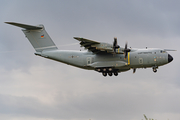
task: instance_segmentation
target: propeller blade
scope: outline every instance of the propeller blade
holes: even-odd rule
[[[126,61],[127,57],[128,52],[132,51],[131,50],[127,48],[127,44],[129,43],[126,42],[124,50],[125,58],[124,58]]]
[[[118,38],[114,37],[113,48],[115,55],[116,53],[116,49],[120,47],[117,43],[117,39]]]
[[[127,52],[125,52],[125,58],[124,58],[126,61],[127,57]]]
[[[127,41],[125,45],[125,50],[127,50]]]
[[[117,39],[118,38],[114,37],[113,47],[116,46],[117,46]]]

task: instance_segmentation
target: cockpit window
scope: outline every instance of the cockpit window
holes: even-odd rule
[[[166,51],[161,50],[160,53],[166,53]]]

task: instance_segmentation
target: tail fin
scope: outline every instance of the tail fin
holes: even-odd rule
[[[34,26],[30,25],[23,24],[19,23],[9,22],[4,22],[8,24],[9,24],[23,28],[22,30],[32,45],[36,51],[37,52],[42,52],[44,50],[53,50],[58,49],[46,31],[43,25]]]

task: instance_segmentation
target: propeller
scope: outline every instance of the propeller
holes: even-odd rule
[[[117,44],[117,39],[118,38],[114,37],[113,48],[115,55],[116,53],[116,49],[117,49],[121,47]],[[127,44],[129,43],[126,42],[124,50],[125,58],[126,60],[127,58],[128,51],[129,53],[131,51],[131,49],[127,48]]]
[[[116,53],[116,49],[120,48],[120,47],[117,43],[117,39],[118,38],[114,37],[113,48],[115,55]]]
[[[124,50],[125,58],[126,60],[127,58],[127,56],[128,52],[132,51],[128,48],[127,49],[127,44],[129,43],[126,42]]]

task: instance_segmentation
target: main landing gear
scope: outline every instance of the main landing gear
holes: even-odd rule
[[[116,76],[118,76],[118,72],[114,71],[116,72],[102,72],[102,74],[105,78],[106,77],[108,73],[109,76],[112,76],[114,74]]]
[[[102,75],[106,77],[107,75],[111,76],[116,75],[114,76],[118,76],[118,69],[116,69],[109,67],[111,68],[100,68],[94,69],[97,71],[102,73]]]

